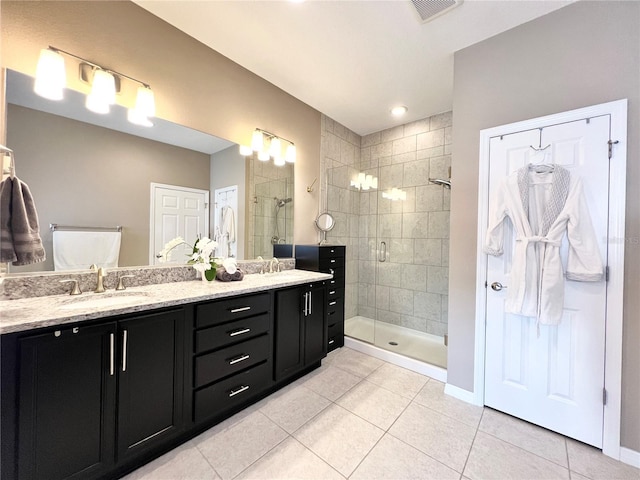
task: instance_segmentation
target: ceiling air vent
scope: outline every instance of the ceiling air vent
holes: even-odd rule
[[[463,3],[463,0],[411,0],[419,15],[422,20],[422,24],[434,18],[447,12]]]

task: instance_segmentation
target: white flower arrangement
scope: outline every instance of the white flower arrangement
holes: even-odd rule
[[[170,261],[172,250],[178,246],[183,244],[192,248],[192,253],[187,262],[205,278],[208,280],[214,280],[219,259],[213,256],[213,253],[218,244],[214,241],[207,237],[203,237],[197,240],[193,246],[187,243],[183,238],[179,236],[166,243],[164,247],[159,253],[160,261],[165,262]]]

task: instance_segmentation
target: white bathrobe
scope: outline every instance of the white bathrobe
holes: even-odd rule
[[[564,275],[568,280],[581,281],[600,281],[603,277],[603,266],[580,179],[571,177],[568,170],[556,165],[552,172],[540,172],[525,166],[504,179],[491,202],[486,243],[484,249],[485,253],[496,256],[503,254],[504,228],[505,218],[509,218],[512,223],[516,238],[511,271],[511,283],[508,287],[505,308],[507,312],[536,318],[539,323],[551,325],[559,324],[562,316],[564,300]],[[569,246],[566,272],[564,272],[560,252],[560,246],[566,232]]]

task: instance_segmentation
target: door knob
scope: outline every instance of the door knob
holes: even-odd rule
[[[501,283],[497,282],[493,282],[491,285],[491,288],[495,291],[500,291],[505,288],[507,288],[507,286],[503,286]]]

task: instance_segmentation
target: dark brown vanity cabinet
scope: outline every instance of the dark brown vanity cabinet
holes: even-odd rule
[[[276,313],[275,328],[275,380],[280,381],[293,375],[319,361],[327,354],[327,327],[325,311],[325,299],[326,287],[324,281],[296,287],[275,291],[275,309]]]
[[[137,316],[121,320],[51,329],[39,334],[3,336],[3,343],[18,360],[9,368],[3,365],[3,393],[13,397],[16,406],[11,406],[3,400],[3,427],[2,478],[36,479],[99,478],[120,464],[161,444],[182,430],[184,314],[182,308],[169,311]],[[16,380],[17,389],[10,385],[11,380]],[[3,354],[3,362],[8,360]]]
[[[273,385],[272,370],[272,293],[261,293],[224,299],[196,305],[195,318],[193,364],[193,420],[197,423],[210,419],[219,418],[228,412],[249,401]]]
[[[344,345],[344,310],[345,288],[346,247],[335,245],[295,245],[295,252],[296,268],[300,269],[332,274],[333,278],[327,281],[326,312],[328,329],[327,340],[327,350],[331,351]]]

